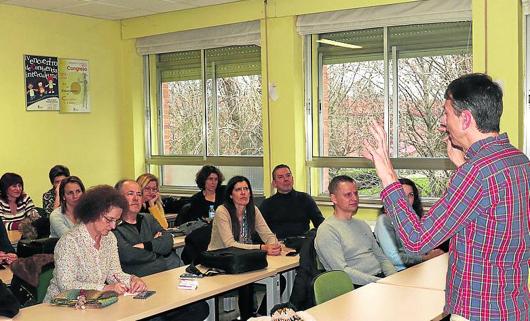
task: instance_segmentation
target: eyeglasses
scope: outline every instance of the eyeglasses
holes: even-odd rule
[[[151,192],[158,192],[159,190],[158,188],[154,188],[146,187],[145,186],[144,191]]]
[[[112,224],[115,223],[113,224],[118,225],[123,221],[120,219],[113,219],[109,218],[104,215],[102,215],[102,216],[108,224]]]

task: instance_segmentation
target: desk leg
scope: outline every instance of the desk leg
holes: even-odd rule
[[[174,249],[175,253],[176,253],[180,260],[182,265],[184,265],[184,262],[183,264],[182,258],[183,246],[175,248]]]
[[[266,287],[267,307],[267,315],[270,315],[270,311],[274,306],[275,305],[280,303],[280,289],[279,274],[277,274],[264,280],[265,282]]]
[[[289,301],[292,291],[294,283],[295,273],[296,269],[293,269],[288,271],[283,273],[283,274],[286,279],[286,287],[284,291],[281,295],[282,295],[282,303],[286,303]]]
[[[215,297],[213,297],[211,298],[206,300],[207,303],[209,307],[209,314],[205,321],[216,321],[216,310]]]

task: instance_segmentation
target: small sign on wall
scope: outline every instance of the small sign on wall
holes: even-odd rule
[[[89,84],[89,69],[87,60],[73,59],[65,59],[56,57],[29,55],[24,55],[24,63],[26,107],[26,111],[59,111],[63,113],[85,113],[90,112],[90,106],[88,86]]]
[[[59,67],[60,101],[60,113],[77,113],[90,112],[90,105],[88,91],[89,76],[88,61],[86,60],[70,59],[59,59]]]
[[[52,57],[28,55],[24,55],[25,90],[26,96],[26,110],[31,111],[37,110],[50,111],[50,110],[54,111],[59,110],[59,97],[58,74],[58,57]]]

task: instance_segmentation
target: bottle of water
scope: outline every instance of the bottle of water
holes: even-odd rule
[[[240,239],[239,241],[240,243],[249,244],[251,243],[249,232],[246,209],[245,209],[243,214],[241,227],[240,232]]]
[[[209,207],[208,216],[210,220],[214,220],[213,219],[215,215],[215,212],[214,205],[210,205]]]

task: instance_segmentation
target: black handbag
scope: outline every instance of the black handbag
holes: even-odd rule
[[[17,256],[20,258],[29,257],[36,254],[53,254],[57,242],[58,242],[59,238],[43,238],[41,239],[30,240],[26,239],[20,240],[17,245]]]
[[[3,282],[0,279],[0,316],[11,318],[18,314],[20,305],[17,299]]]
[[[202,251],[195,262],[209,268],[213,268],[222,270],[228,274],[235,274],[247,272],[266,268],[268,265],[266,257],[267,253],[264,251],[256,249],[244,249],[233,247],[209,251]]]

